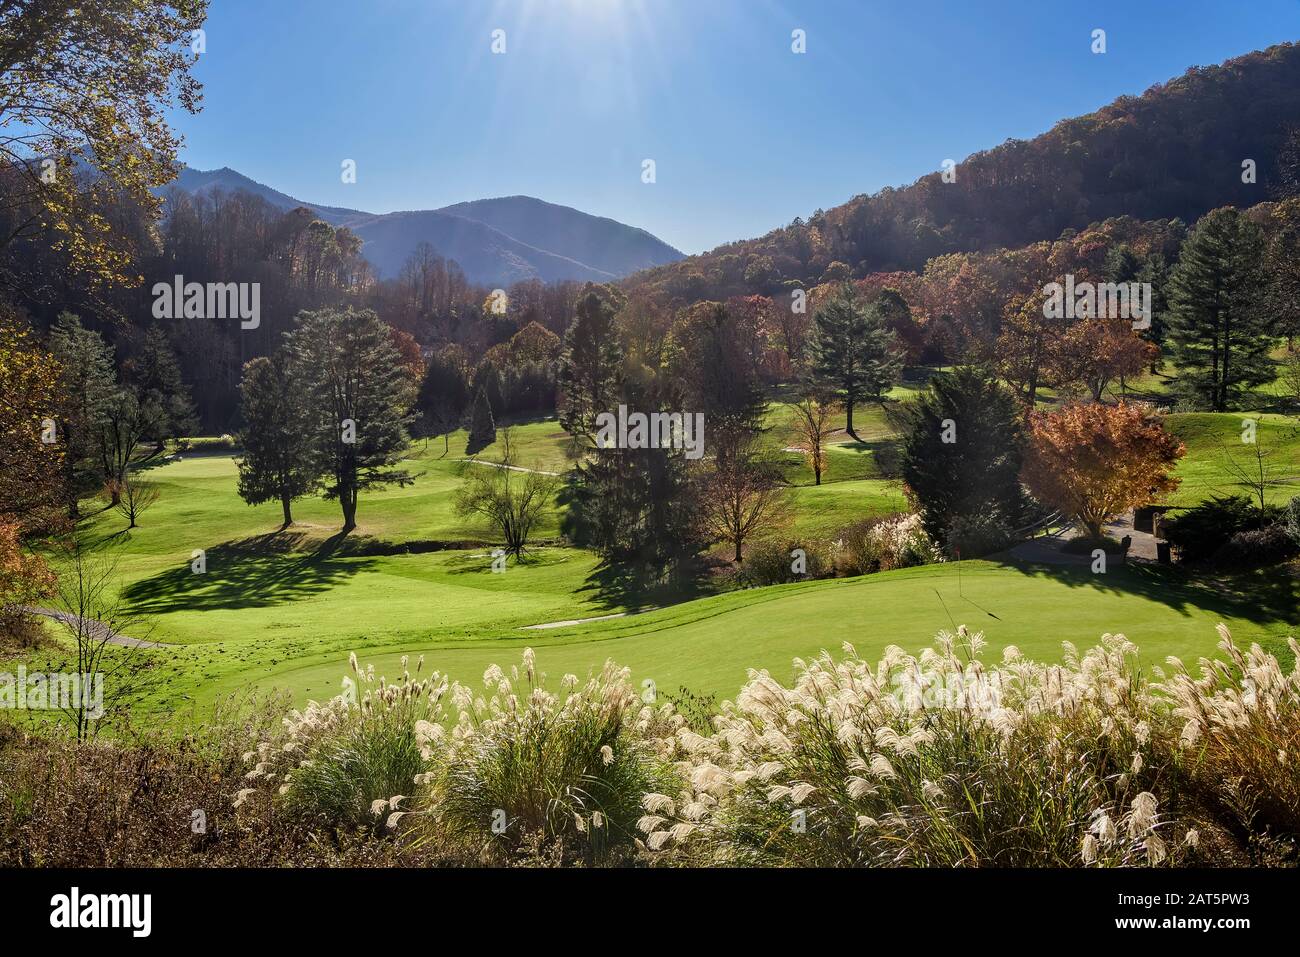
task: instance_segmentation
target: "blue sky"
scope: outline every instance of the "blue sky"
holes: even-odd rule
[[[1300,36],[1300,0],[1123,0],[991,0],[987,2],[815,0],[212,0],[198,76],[205,85],[203,113],[173,117],[186,142],[181,159],[200,170],[228,166],[300,199],[379,212],[436,207],[474,198],[526,194],[644,227],[687,253],[752,236],[865,192],[908,181],[1010,137],[1029,138],[1057,122],[1203,65]],[[807,53],[791,53],[791,30],[806,30]],[[1106,29],[1107,53],[1092,54],[1090,33]],[[357,162],[357,183],[341,183],[340,163]],[[642,184],[642,160],[655,159],[657,182]],[[490,52],[495,29],[505,30],[506,53]]]

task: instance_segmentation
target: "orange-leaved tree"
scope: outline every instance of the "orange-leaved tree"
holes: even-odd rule
[[[1083,403],[1069,404],[1056,411],[1032,413],[1030,420],[1031,432],[1021,479],[1035,497],[1074,519],[1092,540],[1100,540],[1107,520],[1133,507],[1144,505],[1177,487],[1179,481],[1168,473],[1186,449],[1181,442],[1166,431],[1146,405],[1124,402],[1114,405]]]

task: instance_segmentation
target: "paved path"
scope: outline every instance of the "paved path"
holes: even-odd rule
[[[1018,560],[1033,563],[1072,565],[1090,565],[1093,559],[1089,553],[1075,554],[1061,550],[1066,541],[1079,537],[1081,533],[1077,529],[1068,528],[1053,535],[1041,536],[1019,543],[1007,551],[1010,556]],[[1157,561],[1156,539],[1151,533],[1136,531],[1133,527],[1133,513],[1129,512],[1107,524],[1106,533],[1117,540],[1127,535],[1132,539],[1128,555],[1130,559]]]
[[[81,619],[72,613],[49,608],[25,606],[23,610],[30,614],[48,618],[75,628],[78,622],[88,621],[87,633],[95,640],[103,639],[109,644],[135,648],[159,648],[168,646],[163,643],[133,638],[128,636],[111,632],[103,622]]]
[[[490,462],[474,459],[459,459],[456,461],[501,469],[502,468],[512,471],[539,474],[550,476],[559,476],[561,473],[550,471],[538,470],[517,466],[508,466],[501,463]]]

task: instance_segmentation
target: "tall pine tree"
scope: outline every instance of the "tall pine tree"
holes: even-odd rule
[[[251,505],[277,500],[282,506],[284,528],[293,525],[291,501],[313,491],[317,482],[319,458],[314,453],[312,432],[302,426],[310,418],[302,384],[294,379],[286,352],[280,350],[270,357],[258,357],[246,363],[240,385],[240,409],[245,425],[238,438],[244,453],[238,463],[238,495]]]
[[[588,445],[594,445],[595,417],[603,412],[612,412],[616,408],[623,355],[614,327],[615,308],[594,288],[590,288],[580,296],[575,308],[575,315],[564,337],[558,379],[560,392],[559,419],[561,426],[576,439],[585,439]]]
[[[291,376],[303,383],[316,472],[324,476],[323,496],[340,501],[345,532],[355,528],[359,492],[369,488],[381,488],[389,484],[408,485],[413,481],[408,472],[394,467],[407,449],[412,386],[386,326],[372,310],[324,310],[300,312],[286,341]]]
[[[64,487],[69,517],[75,519],[79,517],[78,498],[95,490],[103,480],[99,457],[101,430],[106,427],[107,412],[116,392],[116,375],[112,350],[97,332],[85,328],[77,315],[63,311],[50,332],[49,349],[59,364],[61,399],[58,418],[58,432],[63,448]]]
[[[898,380],[902,364],[896,336],[887,326],[885,314],[874,304],[864,303],[851,283],[845,283],[831,300],[818,309],[814,317],[810,377],[814,385],[832,394],[844,404],[847,417],[846,431],[858,440],[853,423],[854,406],[860,401],[881,398]]]
[[[1247,390],[1273,380],[1276,371],[1269,356],[1272,340],[1266,313],[1261,307],[1263,237],[1261,229],[1231,206],[1212,211],[1202,218],[1189,235],[1169,279],[1169,306],[1166,314],[1167,344],[1178,369],[1178,387],[1213,411],[1223,412],[1236,403]]]
[[[968,556],[1000,545],[1022,516],[1024,498],[1019,481],[1023,450],[1017,405],[1012,396],[987,374],[967,366],[933,376],[929,389],[903,411],[902,477],[931,538],[955,554],[965,544]]]

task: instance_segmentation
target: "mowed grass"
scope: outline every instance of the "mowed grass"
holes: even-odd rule
[[[1216,495],[1254,495],[1231,466],[1233,462],[1246,471],[1258,475],[1259,465],[1255,458],[1256,446],[1264,456],[1264,469],[1272,484],[1266,489],[1266,501],[1281,505],[1300,493],[1300,420],[1290,415],[1244,413],[1181,413],[1167,416],[1166,427],[1184,443],[1186,451],[1174,474],[1181,480],[1180,486],[1167,500],[1176,506],[1190,506]],[[1255,446],[1243,441],[1248,421],[1253,423]]]
[[[408,465],[414,485],[362,493],[357,531],[342,539],[337,504],[309,498],[295,503],[296,526],[281,532],[278,504],[249,507],[236,496],[236,466],[232,456],[187,456],[141,473],[160,487],[161,499],[128,534],[116,512],[100,512],[86,522],[90,533],[116,560],[122,595],[153,624],[146,636],[173,646],[143,653],[156,659],[162,684],[142,706],[198,720],[219,697],[246,689],[288,688],[299,702],[337,693],[349,650],[394,675],[401,655],[426,655],[426,666],[475,683],[489,663],[510,664],[527,644],[537,648],[544,671],[583,674],[612,658],[669,693],[681,686],[725,698],[735,693],[751,667],[789,678],[792,658],[837,650],[847,640],[871,656],[893,643],[915,651],[956,623],[984,631],[995,653],[1009,643],[1036,657],[1058,658],[1063,640],[1088,646],[1106,632],[1123,632],[1142,647],[1145,662],[1158,665],[1170,653],[1190,658],[1214,654],[1216,622],[1226,621],[1242,641],[1259,640],[1283,652],[1282,637],[1295,630],[1300,599],[1295,577],[1280,569],[1226,582],[1189,578],[1176,568],[1118,568],[1098,577],[1070,567],[1029,567],[992,561],[932,566],[872,576],[732,592],[603,622],[537,630],[525,626],[627,612],[634,602],[607,580],[593,554],[552,542],[498,574],[491,570],[491,530],[455,514],[454,497],[464,470],[464,434],[457,434],[445,456],[441,440],[415,444]],[[872,460],[884,436],[859,444],[842,441],[829,452],[838,480],[792,487],[792,534],[828,536],[855,520],[905,507],[899,485],[881,477]],[[1213,460],[1215,434],[1239,436],[1240,415],[1170,417],[1189,449],[1186,495],[1207,494],[1224,479]],[[517,462],[558,472],[565,468],[564,434],[552,420],[519,425],[512,433]],[[1286,434],[1287,420],[1266,415],[1259,430],[1264,442]],[[207,573],[193,574],[190,566],[196,548],[206,554]],[[557,535],[558,516],[551,510],[540,535]],[[500,441],[479,457],[500,460]]]
[[[1086,648],[1106,633],[1123,633],[1140,646],[1145,665],[1161,665],[1169,654],[1191,659],[1214,654],[1217,622],[1226,622],[1240,641],[1257,641],[1285,656],[1285,636],[1295,631],[1300,585],[1293,577],[1274,573],[1252,576],[1229,586],[1186,578],[1177,569],[1120,567],[1101,577],[1084,569],[1033,567],[970,560],[960,564],[916,568],[853,579],[830,580],[729,593],[629,617],[546,631],[493,629],[488,640],[402,644],[392,648],[372,647],[361,654],[381,674],[396,675],[401,655],[425,655],[425,666],[476,686],[488,664],[516,664],[524,646],[536,649],[541,669],[557,679],[566,672],[584,676],[608,659],[630,667],[636,680],[673,694],[680,687],[726,699],[738,691],[750,668],[765,669],[785,681],[792,677],[792,659],[839,651],[846,640],[870,658],[895,644],[915,652],[930,644],[936,632],[961,623],[984,634],[991,646],[988,660],[995,661],[1008,644],[1040,660],[1059,660],[1065,640]],[[291,689],[299,699],[336,693],[346,668],[343,654],[320,654],[268,668],[265,675],[219,674],[203,692],[204,699],[236,690],[249,682]]]

